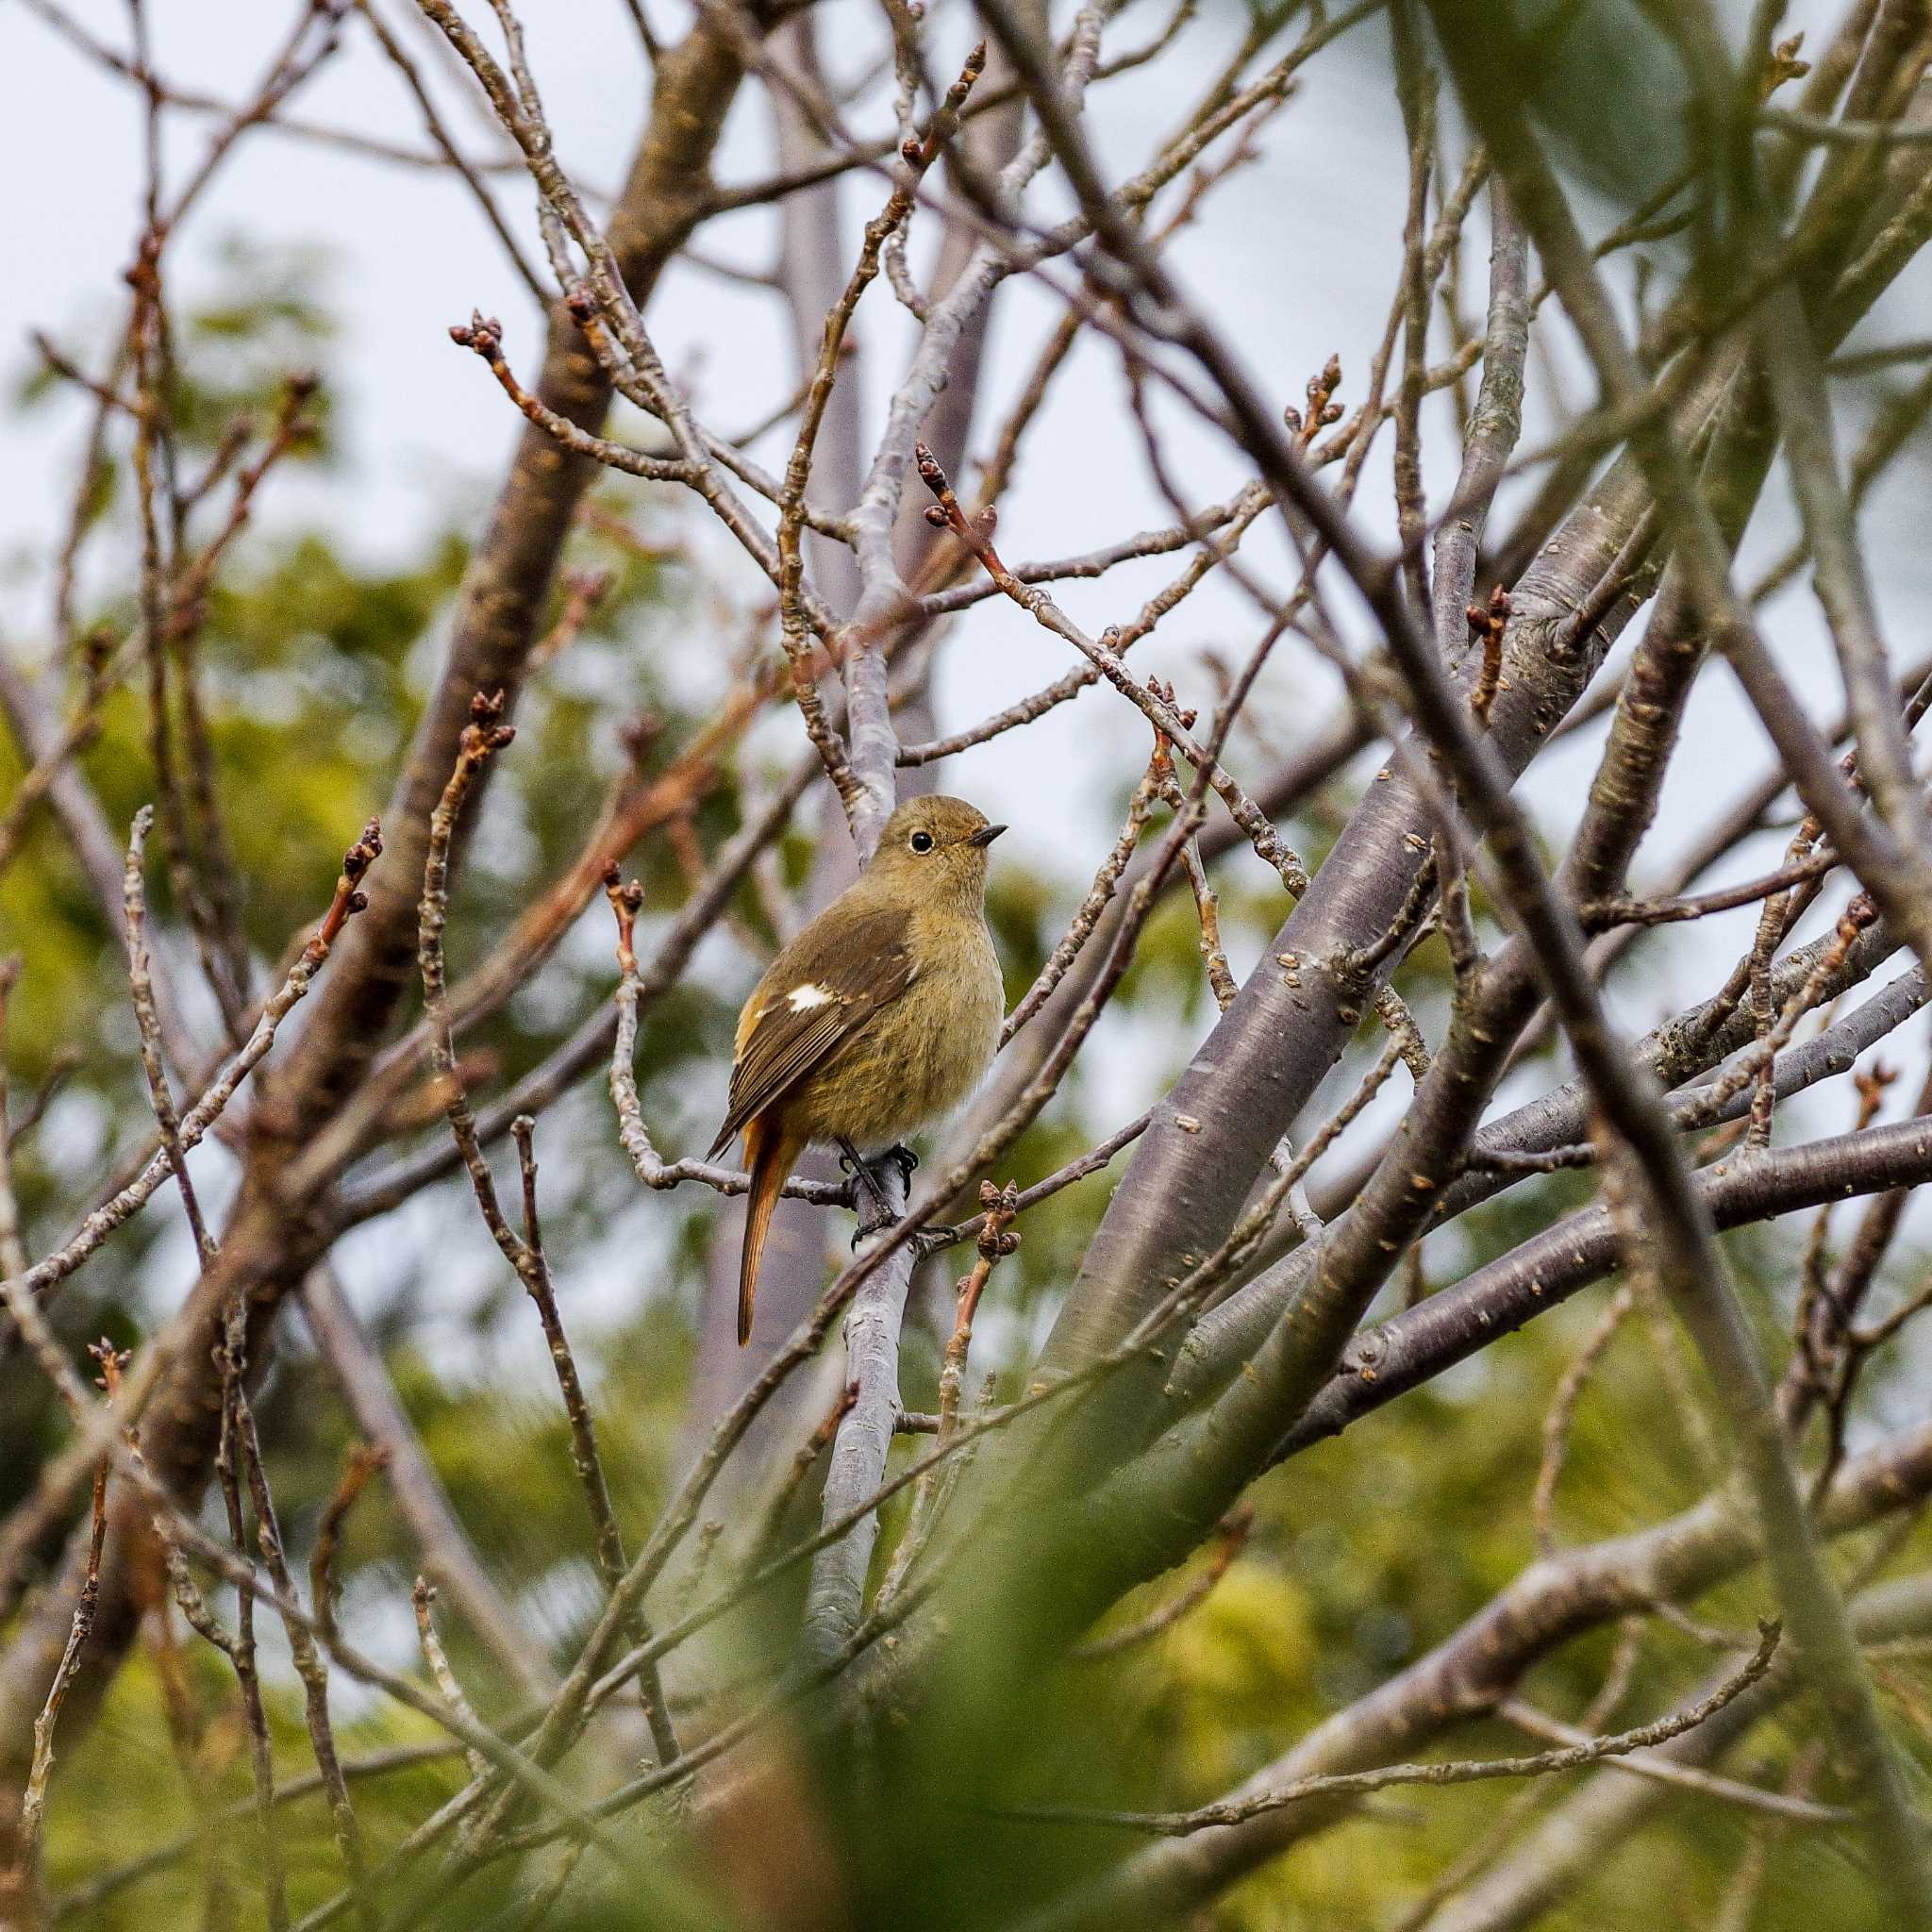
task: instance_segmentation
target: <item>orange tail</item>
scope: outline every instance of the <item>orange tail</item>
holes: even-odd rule
[[[741,1264],[738,1313],[738,1342],[743,1347],[750,1336],[757,1284],[772,1215],[794,1159],[803,1148],[804,1142],[762,1117],[754,1117],[743,1129],[743,1150],[751,1179]]]

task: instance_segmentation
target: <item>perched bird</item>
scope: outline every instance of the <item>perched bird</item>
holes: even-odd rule
[[[832,1142],[866,1179],[859,1149],[879,1150],[949,1109],[972,1090],[995,1052],[1004,1007],[1001,972],[983,911],[988,846],[1004,829],[960,799],[929,794],[895,809],[864,873],[779,952],[747,1000],[738,1023],[727,1114],[709,1153],[714,1158],[741,1129],[750,1186],[740,1275],[738,1342],[748,1340],[760,1261],[774,1208],[793,1163],[809,1142]]]

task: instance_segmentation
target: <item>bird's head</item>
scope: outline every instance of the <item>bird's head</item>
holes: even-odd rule
[[[924,795],[899,806],[886,824],[867,875],[927,901],[960,901],[976,908],[983,900],[990,843],[1006,829],[962,799],[942,795]]]

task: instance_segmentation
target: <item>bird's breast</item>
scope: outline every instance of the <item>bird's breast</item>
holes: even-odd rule
[[[886,1145],[952,1109],[973,1090],[993,1057],[1005,1004],[996,954],[982,921],[973,920],[964,931],[917,936],[914,955],[920,961],[910,986],[814,1075],[801,1100],[814,1138],[846,1137],[864,1146]]]

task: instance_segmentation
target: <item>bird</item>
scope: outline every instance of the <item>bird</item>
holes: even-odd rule
[[[744,1004],[737,1026],[726,1114],[708,1158],[715,1158],[741,1132],[750,1187],[740,1269],[738,1341],[749,1340],[759,1267],[774,1208],[794,1161],[814,1141],[837,1145],[865,1186],[870,1174],[859,1149],[890,1149],[908,1169],[917,1162],[901,1137],[948,1112],[974,1089],[996,1051],[1004,1008],[1003,979],[984,908],[989,846],[1005,829],[964,800],[937,794],[915,797],[893,810],[861,875],[778,952]]]

